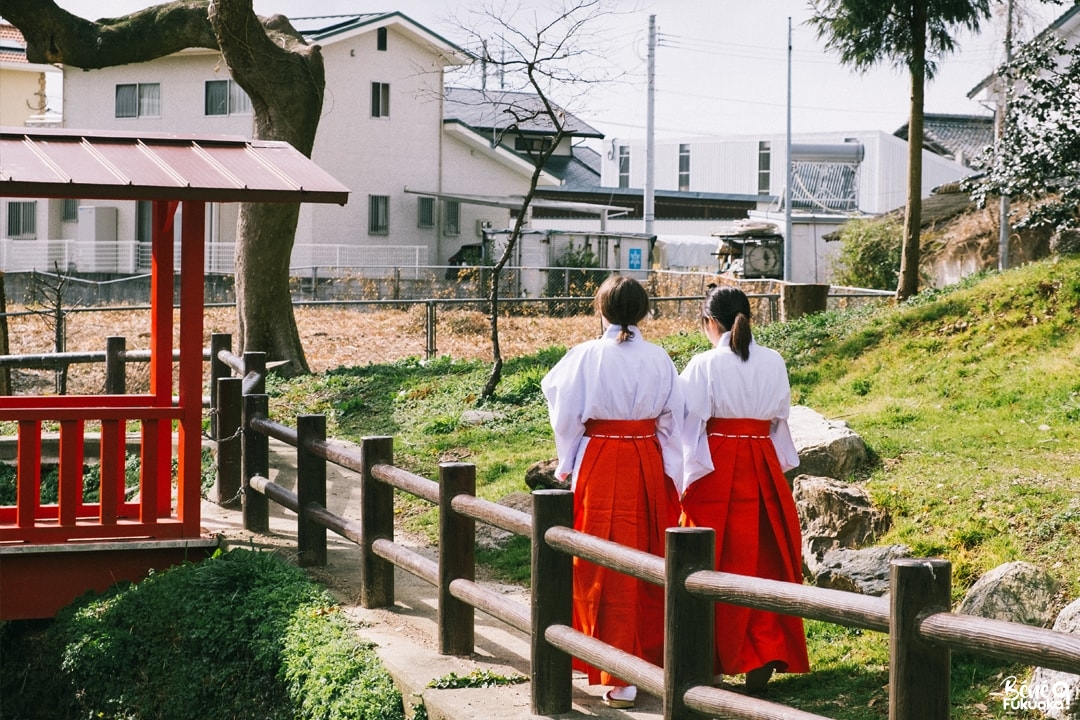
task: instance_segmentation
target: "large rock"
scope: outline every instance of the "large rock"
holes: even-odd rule
[[[789,480],[803,474],[845,479],[866,461],[866,449],[862,439],[844,421],[827,419],[819,413],[804,406],[792,406],[788,422],[801,465],[785,473]]]
[[[1038,693],[1038,698],[1046,701],[1045,715],[1056,720],[1080,720],[1080,675],[1037,667],[1031,679],[1029,689],[1033,693]],[[1064,608],[1058,616],[1053,626],[1053,630],[1080,636],[1080,600],[1076,600]]]
[[[885,595],[890,589],[890,567],[893,560],[899,558],[910,557],[910,548],[903,545],[888,545],[860,549],[834,548],[826,551],[817,566],[816,572],[808,577],[813,584],[822,587],[875,596]]]
[[[525,483],[531,490],[544,489],[569,489],[570,484],[569,480],[559,480],[554,476],[559,460],[555,459],[537,461],[527,468],[525,476]]]
[[[476,547],[487,550],[497,550],[502,548],[515,534],[484,522],[477,522],[475,530]],[[532,495],[527,493],[512,493],[498,500],[498,504],[532,515]]]
[[[1014,561],[999,566],[983,574],[968,591],[957,609],[958,613],[1042,627],[1048,626],[1053,619],[1052,610],[1059,585],[1052,576],[1029,562]]]
[[[793,494],[800,521],[804,570],[808,578],[816,576],[823,556],[828,550],[838,548],[858,548],[872,544],[888,529],[890,520],[886,511],[873,506],[869,493],[864,487],[827,477],[801,475],[794,479]]]

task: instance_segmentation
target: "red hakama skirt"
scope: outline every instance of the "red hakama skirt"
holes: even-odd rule
[[[682,497],[682,525],[689,527],[713,527],[716,531],[716,555],[718,571],[797,583],[802,582],[800,525],[793,497],[769,436],[770,422],[761,420],[711,418],[706,426],[714,471],[691,484]],[[734,676],[778,661],[781,671],[799,673],[810,671],[802,618],[716,602],[714,672]]]
[[[590,438],[577,475],[574,500],[574,528],[579,531],[663,557],[666,528],[677,526],[679,515],[678,493],[671,479],[666,477],[654,418],[642,420],[590,420],[586,422],[586,433]],[[660,667],[663,662],[664,588],[575,557],[573,575],[573,628]],[[588,674],[589,684],[622,685],[626,682],[575,658],[572,667]]]

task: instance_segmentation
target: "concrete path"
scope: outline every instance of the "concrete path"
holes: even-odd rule
[[[328,566],[310,570],[310,574],[330,590],[358,625],[360,636],[375,643],[377,652],[401,689],[409,718],[422,703],[430,720],[523,720],[536,717],[530,711],[530,686],[528,682],[497,688],[430,689],[427,683],[452,673],[462,676],[479,669],[504,676],[529,675],[529,637],[482,612],[475,611],[475,652],[467,657],[443,656],[438,651],[436,588],[398,568],[395,575],[395,606],[387,609],[365,609],[359,606],[359,553],[354,543],[328,532]],[[227,509],[204,500],[202,510],[205,532],[223,537],[227,545],[276,550],[287,554],[296,552],[296,515],[271,502],[271,533],[258,536],[243,530],[240,509]],[[661,700],[640,693],[634,710],[614,710],[603,705],[600,698],[605,686],[590,686],[575,673],[572,711],[556,717],[637,720],[662,718]],[[333,512],[355,519],[359,517],[358,479],[356,474],[331,465],[328,469],[327,505]],[[272,439],[270,449],[271,481],[295,491],[295,450]],[[485,586],[496,589],[527,608],[530,601],[527,589],[484,581]],[[399,537],[395,540],[429,556],[436,557],[433,549]]]

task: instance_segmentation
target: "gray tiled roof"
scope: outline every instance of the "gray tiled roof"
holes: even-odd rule
[[[978,167],[982,152],[994,142],[994,118],[990,116],[935,114],[924,114],[924,145],[927,149],[960,162],[969,167]],[[906,123],[893,134],[906,140],[908,136],[908,124]]]
[[[487,131],[507,128],[518,117],[518,130],[523,133],[550,133],[553,125],[547,115],[540,111],[540,98],[533,93],[499,90],[485,90],[449,87],[445,89],[444,121],[457,121],[477,131]],[[575,116],[560,109],[564,114],[568,133],[578,137],[602,138],[603,134]],[[529,118],[522,123],[523,116]]]

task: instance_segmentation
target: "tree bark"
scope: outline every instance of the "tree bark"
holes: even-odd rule
[[[325,81],[323,62],[318,46],[309,46],[282,15],[260,20],[254,13],[252,0],[175,0],[120,17],[89,21],[66,12],[50,0],[0,0],[0,15],[19,28],[27,42],[27,60],[36,63],[59,63],[84,69],[95,69],[153,60],[192,47],[220,49],[234,80],[251,98],[254,117],[253,138],[287,142],[310,158],[321,112]],[[245,204],[240,207],[236,246],[236,281],[240,350],[267,351],[269,360],[287,361],[279,372],[291,375],[309,371],[297,329],[289,292],[289,265],[300,205]]]
[[[921,234],[922,156],[924,113],[924,92],[926,72],[926,41],[927,21],[925,0],[916,0],[912,5],[911,24],[912,52],[910,64],[911,86],[910,111],[908,133],[908,174],[907,193],[899,284],[896,297],[899,302],[918,293]]]
[[[273,41],[253,12],[251,0],[217,0],[209,14],[232,77],[251,98],[255,120],[254,136],[260,139],[285,141],[310,158],[322,108],[325,77],[321,52],[317,46],[308,46],[283,16],[274,16],[265,24],[276,31]],[[299,205],[258,204],[242,204],[237,229],[235,272],[240,347],[244,349],[267,352],[267,359],[287,361],[278,371],[287,376],[310,372],[298,333],[289,290],[289,265],[299,213]]]

